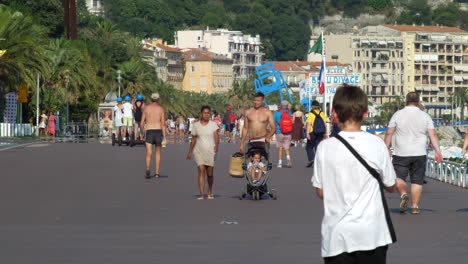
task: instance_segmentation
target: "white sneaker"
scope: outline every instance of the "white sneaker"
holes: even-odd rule
[[[280,163],[278,163],[277,167],[280,168],[282,168],[282,164]]]

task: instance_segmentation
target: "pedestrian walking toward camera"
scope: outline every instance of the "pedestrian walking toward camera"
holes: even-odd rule
[[[124,99],[123,110],[123,135],[124,141],[128,132],[128,136],[130,137],[133,131],[132,132],[133,124],[133,105],[131,102],[131,97],[127,95]]]
[[[306,151],[308,158],[308,162],[307,167],[311,167],[314,162],[316,150],[318,145],[323,139],[328,137],[326,134],[326,125],[327,119],[325,114],[320,109],[320,105],[318,101],[314,100],[312,103],[312,108],[308,115],[306,123],[306,136],[307,138]]]
[[[302,139],[303,139],[304,127],[304,114],[301,110],[300,111],[301,107],[300,105],[296,105],[295,107],[295,111],[292,116],[293,118],[293,126],[292,141],[297,148],[298,143],[299,144],[300,144]]]
[[[293,123],[292,114],[288,107],[290,102],[283,100],[280,105],[282,107],[274,113],[274,118],[276,125],[276,143],[278,150],[278,163],[277,167],[280,168],[282,167],[282,163],[283,149],[286,155],[287,167],[289,168],[293,167],[292,166],[290,154],[290,148],[292,137],[293,127]]]
[[[411,214],[420,214],[419,204],[421,197],[425,175],[427,147],[427,141],[428,135],[432,145],[436,152],[435,158],[437,162],[441,162],[442,158],[438,140],[431,117],[419,108],[420,102],[420,96],[415,92],[409,92],[406,97],[406,107],[396,112],[391,119],[384,139],[387,147],[391,146],[393,134],[394,136],[394,142],[393,163],[397,177],[397,188],[401,196],[400,201],[400,212],[405,212],[408,207],[409,197],[407,193],[407,187],[406,180],[409,174],[411,184],[411,199],[412,207]]]
[[[237,119],[235,113],[232,112],[232,108],[231,106],[227,106],[226,108],[227,112],[224,114],[223,119],[223,125],[225,125],[225,133],[228,138],[228,142],[232,142],[230,141],[233,140],[233,133],[235,125]]]
[[[55,121],[56,123],[56,117],[53,113],[52,111],[51,111],[48,118],[47,133],[48,134],[53,137],[55,137],[56,126]]]
[[[211,109],[208,105],[201,108],[201,120],[193,124],[192,131],[192,136],[189,151],[186,158],[187,160],[191,159],[193,153],[198,169],[198,180],[200,196],[196,199],[200,200],[204,200],[205,178],[205,174],[208,182],[208,192],[207,199],[214,199],[213,188],[214,177],[213,175],[214,171],[215,159],[219,146],[219,142],[218,125],[213,121],[211,121]]]
[[[145,138],[146,156],[146,172],[145,177],[150,178],[151,161],[153,150],[153,144],[155,147],[155,177],[159,179],[160,175],[161,147],[165,146],[166,142],[165,115],[164,108],[158,104],[160,98],[159,93],[153,93],[151,96],[151,104],[146,106],[143,114],[141,124]]]
[[[325,264],[347,263],[372,264],[386,264],[386,257],[389,244],[396,242],[396,238],[384,194],[384,189],[392,193],[395,189],[396,177],[384,142],[379,138],[369,133],[361,131],[361,122],[367,117],[368,105],[368,98],[359,87],[346,85],[337,89],[333,102],[333,115],[337,117],[343,130],[336,136],[325,140],[318,146],[314,166],[312,182],[318,196],[323,199],[324,209],[324,215],[321,228],[322,241],[321,246],[321,252]]]

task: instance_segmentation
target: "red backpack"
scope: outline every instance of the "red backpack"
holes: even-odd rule
[[[230,121],[231,123],[235,123],[236,121],[236,116],[232,111],[229,116]]]
[[[280,121],[280,127],[281,133],[286,134],[291,133],[293,130],[293,123],[292,118],[289,114],[289,110],[281,111],[283,110],[277,110],[280,111],[282,114]]]

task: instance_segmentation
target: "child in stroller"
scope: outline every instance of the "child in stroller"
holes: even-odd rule
[[[268,189],[267,183],[270,177],[272,166],[268,159],[268,151],[267,144],[263,142],[249,142],[248,145],[248,150],[245,155],[243,165],[244,176],[247,183],[245,192],[242,192],[239,199],[244,199],[247,195],[251,195],[253,200],[258,200],[262,198],[267,193],[271,198],[276,199],[276,195]]]
[[[250,173],[252,180],[253,183],[256,184],[260,183],[260,180],[262,176],[267,169],[265,165],[261,160],[261,153],[259,152],[254,152],[252,156],[250,161],[247,166],[247,169]]]

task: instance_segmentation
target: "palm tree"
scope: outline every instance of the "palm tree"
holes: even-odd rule
[[[20,82],[25,82],[29,84],[29,87],[35,87],[35,81],[38,73],[46,74],[48,71],[47,58],[44,53],[44,42],[46,35],[45,30],[35,25],[31,17],[25,16],[19,12],[15,12],[6,6],[0,5],[0,49],[6,50],[6,53],[0,57],[0,121],[3,121],[3,112],[5,107],[4,96],[8,87],[10,91],[16,91],[16,88]]]

